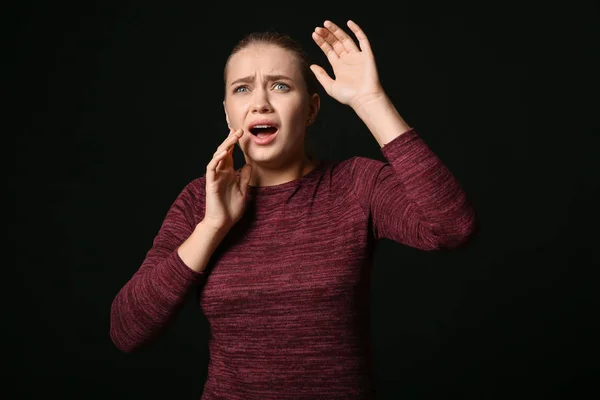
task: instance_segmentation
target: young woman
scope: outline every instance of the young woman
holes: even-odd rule
[[[325,399],[374,398],[369,329],[369,298],[370,276],[377,241],[384,238],[423,250],[452,249],[467,242],[475,231],[475,213],[456,179],[409,125],[401,117],[380,84],[373,54],[365,33],[353,22],[347,21],[359,44],[333,22],[327,21],[311,35],[326,55],[336,76],[334,80],[319,66],[310,64],[301,48],[291,38],[273,33],[252,34],[242,40],[226,62],[224,109],[230,132],[206,167],[206,173],[186,185],[173,203],[142,265],[116,296],[112,304],[110,335],[115,345],[124,352],[131,352],[154,341],[179,311],[190,290],[196,289],[199,303],[210,324],[210,364],[202,398],[261,399]],[[315,160],[308,157],[304,147],[305,132],[319,112],[319,82],[328,95],[353,109],[376,139],[387,162],[356,156],[343,161]],[[235,172],[231,153],[237,143],[245,156],[245,166]]]

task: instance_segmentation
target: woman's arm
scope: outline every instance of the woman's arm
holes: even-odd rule
[[[185,299],[191,288],[204,281],[205,277],[204,270],[212,254],[224,236],[224,233],[216,232],[200,223],[194,226],[194,208],[198,197],[191,188],[191,183],[180,194],[171,206],[156,237],[142,264],[129,281],[122,287],[113,300],[110,318],[110,338],[121,351],[129,353],[155,340],[183,306]]]

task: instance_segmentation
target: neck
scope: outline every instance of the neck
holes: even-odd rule
[[[250,180],[250,186],[270,186],[277,185],[299,179],[314,169],[319,164],[318,160],[311,160],[304,154],[302,159],[298,162],[276,168],[266,168],[255,163],[252,164],[252,176]]]

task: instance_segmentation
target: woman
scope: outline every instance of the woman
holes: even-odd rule
[[[475,230],[475,213],[453,175],[400,116],[381,87],[369,41],[357,24],[347,21],[358,42],[328,20],[311,35],[330,61],[336,79],[332,79],[320,66],[309,64],[302,50],[290,38],[274,34],[252,34],[240,42],[226,63],[224,110],[231,130],[206,167],[206,174],[190,182],[174,201],[142,265],[114,298],[111,313],[111,339],[124,353],[133,351],[154,341],[179,311],[191,289],[197,288],[198,301],[210,324],[210,364],[202,398],[293,399],[374,398],[369,331],[369,301],[370,273],[377,240],[385,238],[423,250],[452,249],[467,242]],[[330,96],[352,108],[371,131],[388,163],[359,156],[336,162],[311,160],[304,151],[305,131],[318,115],[319,103],[315,78]],[[238,144],[247,162],[238,172],[233,169],[232,150]]]

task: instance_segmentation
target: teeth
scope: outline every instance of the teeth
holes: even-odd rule
[[[274,126],[268,125],[256,125],[252,127],[255,128],[269,128]]]

